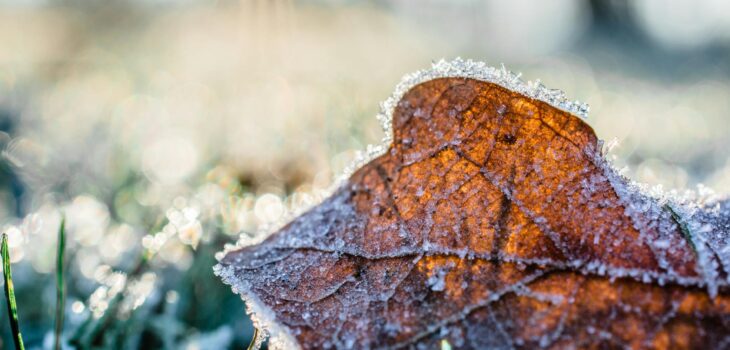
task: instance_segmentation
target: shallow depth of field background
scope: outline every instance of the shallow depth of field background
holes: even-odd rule
[[[403,74],[428,67],[433,59],[463,57],[501,64],[591,105],[589,121],[601,139],[619,141],[610,154],[632,179],[666,188],[691,189],[702,183],[721,193],[730,193],[730,6],[722,0],[696,1],[511,1],[497,2],[428,0],[376,1],[158,1],[0,0],[0,225],[9,234],[22,332],[29,348],[50,348],[52,343],[56,233],[62,211],[68,219],[68,291],[65,339],[74,337],[81,324],[106,319],[92,344],[102,348],[173,348],[196,349],[241,348],[247,345],[253,330],[242,302],[212,275],[213,254],[242,234],[253,236],[263,226],[276,224],[290,213],[316,201],[357,152],[384,136],[374,116]],[[144,249],[156,253],[148,269],[126,275]],[[0,322],[1,348],[12,346],[3,300]],[[123,300],[117,307],[109,307],[115,298]]]

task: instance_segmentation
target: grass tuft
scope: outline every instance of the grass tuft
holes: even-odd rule
[[[24,346],[21,333],[20,333],[17,309],[11,270],[8,243],[8,238],[6,233],[2,233],[2,240],[0,250],[2,257],[4,281],[5,282],[4,287],[8,308],[8,314],[16,350],[24,350]]]

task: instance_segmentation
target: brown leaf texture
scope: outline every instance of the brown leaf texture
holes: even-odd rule
[[[727,243],[729,202],[683,203],[646,194],[614,171],[602,156],[599,142],[592,129],[579,118],[545,103],[489,82],[465,78],[437,78],[417,85],[404,94],[393,113],[393,142],[386,152],[360,168],[329,198],[259,244],[230,251],[222,258],[218,273],[302,348],[437,348],[446,343],[457,349],[674,348],[720,349],[730,347],[730,294],[727,289],[730,254]]]

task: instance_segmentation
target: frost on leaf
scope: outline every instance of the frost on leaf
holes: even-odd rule
[[[593,130],[577,117],[541,100],[484,80],[452,77],[427,80],[407,90],[392,111],[392,143],[384,153],[358,169],[329,199],[299,217],[260,244],[228,251],[217,268],[218,274],[249,302],[259,321],[280,337],[303,348],[438,348],[445,343],[456,349],[569,348],[727,348],[730,344],[730,292],[727,288],[730,268],[730,203],[705,199],[687,200],[649,195],[616,173],[605,160]]]

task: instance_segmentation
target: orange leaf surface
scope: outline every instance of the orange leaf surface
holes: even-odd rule
[[[649,195],[615,172],[602,156],[600,143],[591,128],[579,118],[548,103],[489,81],[460,77],[434,78],[413,86],[404,93],[392,111],[392,143],[384,153],[361,167],[325,201],[297,218],[258,245],[229,250],[216,271],[244,297],[262,322],[280,325],[269,333],[303,348],[437,348],[446,343],[456,349],[565,348],[730,348],[730,295],[727,291],[730,251],[727,247],[730,202],[699,200],[692,202]]]

